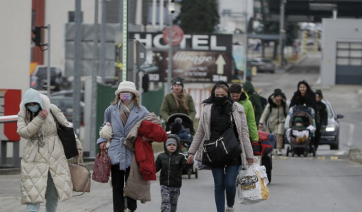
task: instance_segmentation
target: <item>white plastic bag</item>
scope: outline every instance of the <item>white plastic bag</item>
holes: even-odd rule
[[[247,170],[240,170],[236,180],[237,191],[238,195],[239,203],[242,204],[254,204],[268,199],[269,195],[269,191],[266,185],[269,183],[266,172],[265,166],[261,166],[257,163],[253,163]]]

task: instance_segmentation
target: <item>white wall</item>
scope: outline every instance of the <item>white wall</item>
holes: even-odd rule
[[[75,11],[75,0],[61,0],[63,1],[55,0],[46,0],[45,7],[45,25],[50,24],[51,26],[51,57],[50,61],[51,65],[58,66],[64,71],[64,65],[65,61],[64,57],[65,45],[64,38],[65,40],[65,25],[68,21],[68,11]],[[81,9],[83,13],[83,23],[94,23],[94,14],[95,4],[94,0],[81,0]],[[101,8],[102,10],[101,0],[99,0],[98,23],[101,24]],[[47,65],[47,52],[44,55],[44,64]],[[47,36],[46,34],[44,42],[47,42]]]
[[[0,53],[0,62],[1,66],[0,71],[0,88],[5,89],[21,89],[23,94],[29,87],[30,81],[29,77],[31,40],[31,1],[15,0],[9,1],[0,1],[0,29],[2,29],[0,35],[1,44]],[[12,157],[12,145],[8,145],[7,151],[8,157]],[[20,153],[23,148],[25,142],[20,142]],[[14,105],[14,107],[19,107],[19,105]]]
[[[336,77],[336,48],[337,42],[342,41],[346,41],[350,42],[357,41],[362,42],[362,19],[322,19],[323,30],[322,35],[322,56],[320,76],[321,80],[321,85],[324,86],[335,85]]]

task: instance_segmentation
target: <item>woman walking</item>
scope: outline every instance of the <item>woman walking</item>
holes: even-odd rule
[[[263,112],[259,122],[259,128],[263,128],[263,127],[265,123],[265,127],[266,131],[275,135],[276,135],[276,142],[277,140],[276,147],[277,148],[276,153],[278,155],[282,155],[283,139],[285,129],[284,128],[285,121],[288,114],[288,110],[289,110],[287,105],[286,100],[284,93],[282,93],[281,89],[275,89],[273,94],[268,98],[268,103],[266,107]]]
[[[196,160],[202,162],[202,147],[205,140],[217,140],[230,126],[230,113],[233,117],[233,121],[234,131],[237,135],[242,152],[240,156],[234,159],[229,161],[227,165],[220,166],[212,165],[212,172],[214,180],[214,191],[216,206],[218,212],[225,212],[225,190],[226,192],[227,212],[232,212],[234,204],[236,191],[235,181],[239,171],[240,165],[252,164],[254,155],[249,138],[249,134],[244,108],[238,103],[234,103],[231,97],[228,84],[221,81],[214,85],[210,97],[203,101],[203,110],[201,115],[199,125],[196,134],[188,152],[189,154],[188,161],[189,165],[193,162],[194,156],[197,152]]]
[[[67,161],[62,144],[57,134],[57,128],[54,119],[55,117],[61,125],[68,126],[68,122],[59,108],[50,102],[48,97],[31,88],[24,93],[20,108],[20,112],[18,113],[17,132],[22,138],[27,139],[22,158],[21,165],[21,198],[22,204],[27,204],[27,212],[38,212],[40,208],[40,204],[45,202],[46,212],[55,212],[58,204],[58,200],[62,201],[70,199],[73,193],[73,186]],[[81,155],[81,142],[76,138],[79,155]]]
[[[191,119],[193,122],[196,114],[196,112],[193,99],[191,95],[187,94],[184,88],[183,78],[179,77],[177,77],[173,80],[172,91],[172,92],[167,94],[164,98],[162,104],[160,111],[160,115],[164,120],[166,123],[170,115],[177,113],[182,113],[188,115]]]
[[[298,88],[296,92],[294,94],[291,100],[291,102],[289,106],[290,108],[296,105],[305,105],[314,109],[315,112],[317,110],[317,106],[315,94],[311,89],[308,83],[304,80],[299,82],[298,83],[297,88]]]
[[[150,113],[147,109],[139,104],[138,98],[139,92],[136,90],[134,82],[126,81],[120,83],[115,93],[115,99],[109,107],[105,110],[104,117],[104,122],[103,126],[108,122],[111,124],[114,136],[111,141],[110,146],[108,150],[108,154],[111,160],[111,171],[113,195],[113,206],[114,212],[123,212],[125,209],[124,186],[127,181],[130,172],[131,162],[133,155],[132,151],[124,144],[126,140],[127,136],[137,123]],[[135,211],[137,207],[136,200],[129,197],[126,197],[128,209],[125,211]],[[101,136],[97,141],[97,143],[101,149],[105,149],[107,140]],[[149,141],[149,139],[143,137],[143,141]]]

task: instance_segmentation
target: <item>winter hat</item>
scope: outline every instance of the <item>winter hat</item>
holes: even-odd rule
[[[117,97],[120,92],[124,92],[127,91],[132,93],[136,96],[139,96],[139,92],[137,91],[134,83],[129,81],[124,81],[119,84],[118,88],[115,92],[115,94]]]
[[[177,122],[175,122],[171,124],[170,129],[171,127],[171,132],[172,134],[176,134],[180,132],[181,130],[181,124]]]
[[[323,98],[323,94],[321,90],[319,89],[318,88],[315,92],[315,94],[319,95],[320,98]]]
[[[177,142],[176,138],[172,137],[169,137],[166,142],[166,146],[168,146],[170,144],[175,144],[173,145],[177,146]]]
[[[275,97],[279,95],[283,96],[283,94],[282,90],[278,88],[279,89],[275,89],[274,91],[274,95]]]
[[[298,126],[300,127],[296,126],[297,123],[302,123],[303,125],[303,121],[301,117],[296,117],[294,120],[294,129],[298,129],[296,130],[300,129],[304,129],[304,126],[300,126],[302,127]]]
[[[175,123],[177,123],[182,124],[182,119],[179,117],[175,119]]]
[[[172,85],[173,85],[177,84],[182,86],[183,88],[184,86],[183,81],[184,79],[180,77],[175,77],[177,78],[174,78]]]

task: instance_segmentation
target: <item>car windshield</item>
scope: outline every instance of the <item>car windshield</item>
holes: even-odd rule
[[[267,63],[271,63],[273,61],[266,59],[262,59],[262,62]]]
[[[40,67],[36,73],[36,76],[40,78],[47,78],[47,68],[45,67],[41,68]],[[51,74],[51,76],[55,76],[56,75],[55,68],[50,68]]]
[[[332,110],[333,110],[330,104],[326,103],[325,104],[327,108],[328,114],[328,118],[332,118],[333,117],[333,113]]]
[[[51,98],[51,103],[59,107],[61,107],[72,108],[73,106],[73,102],[71,98]]]

